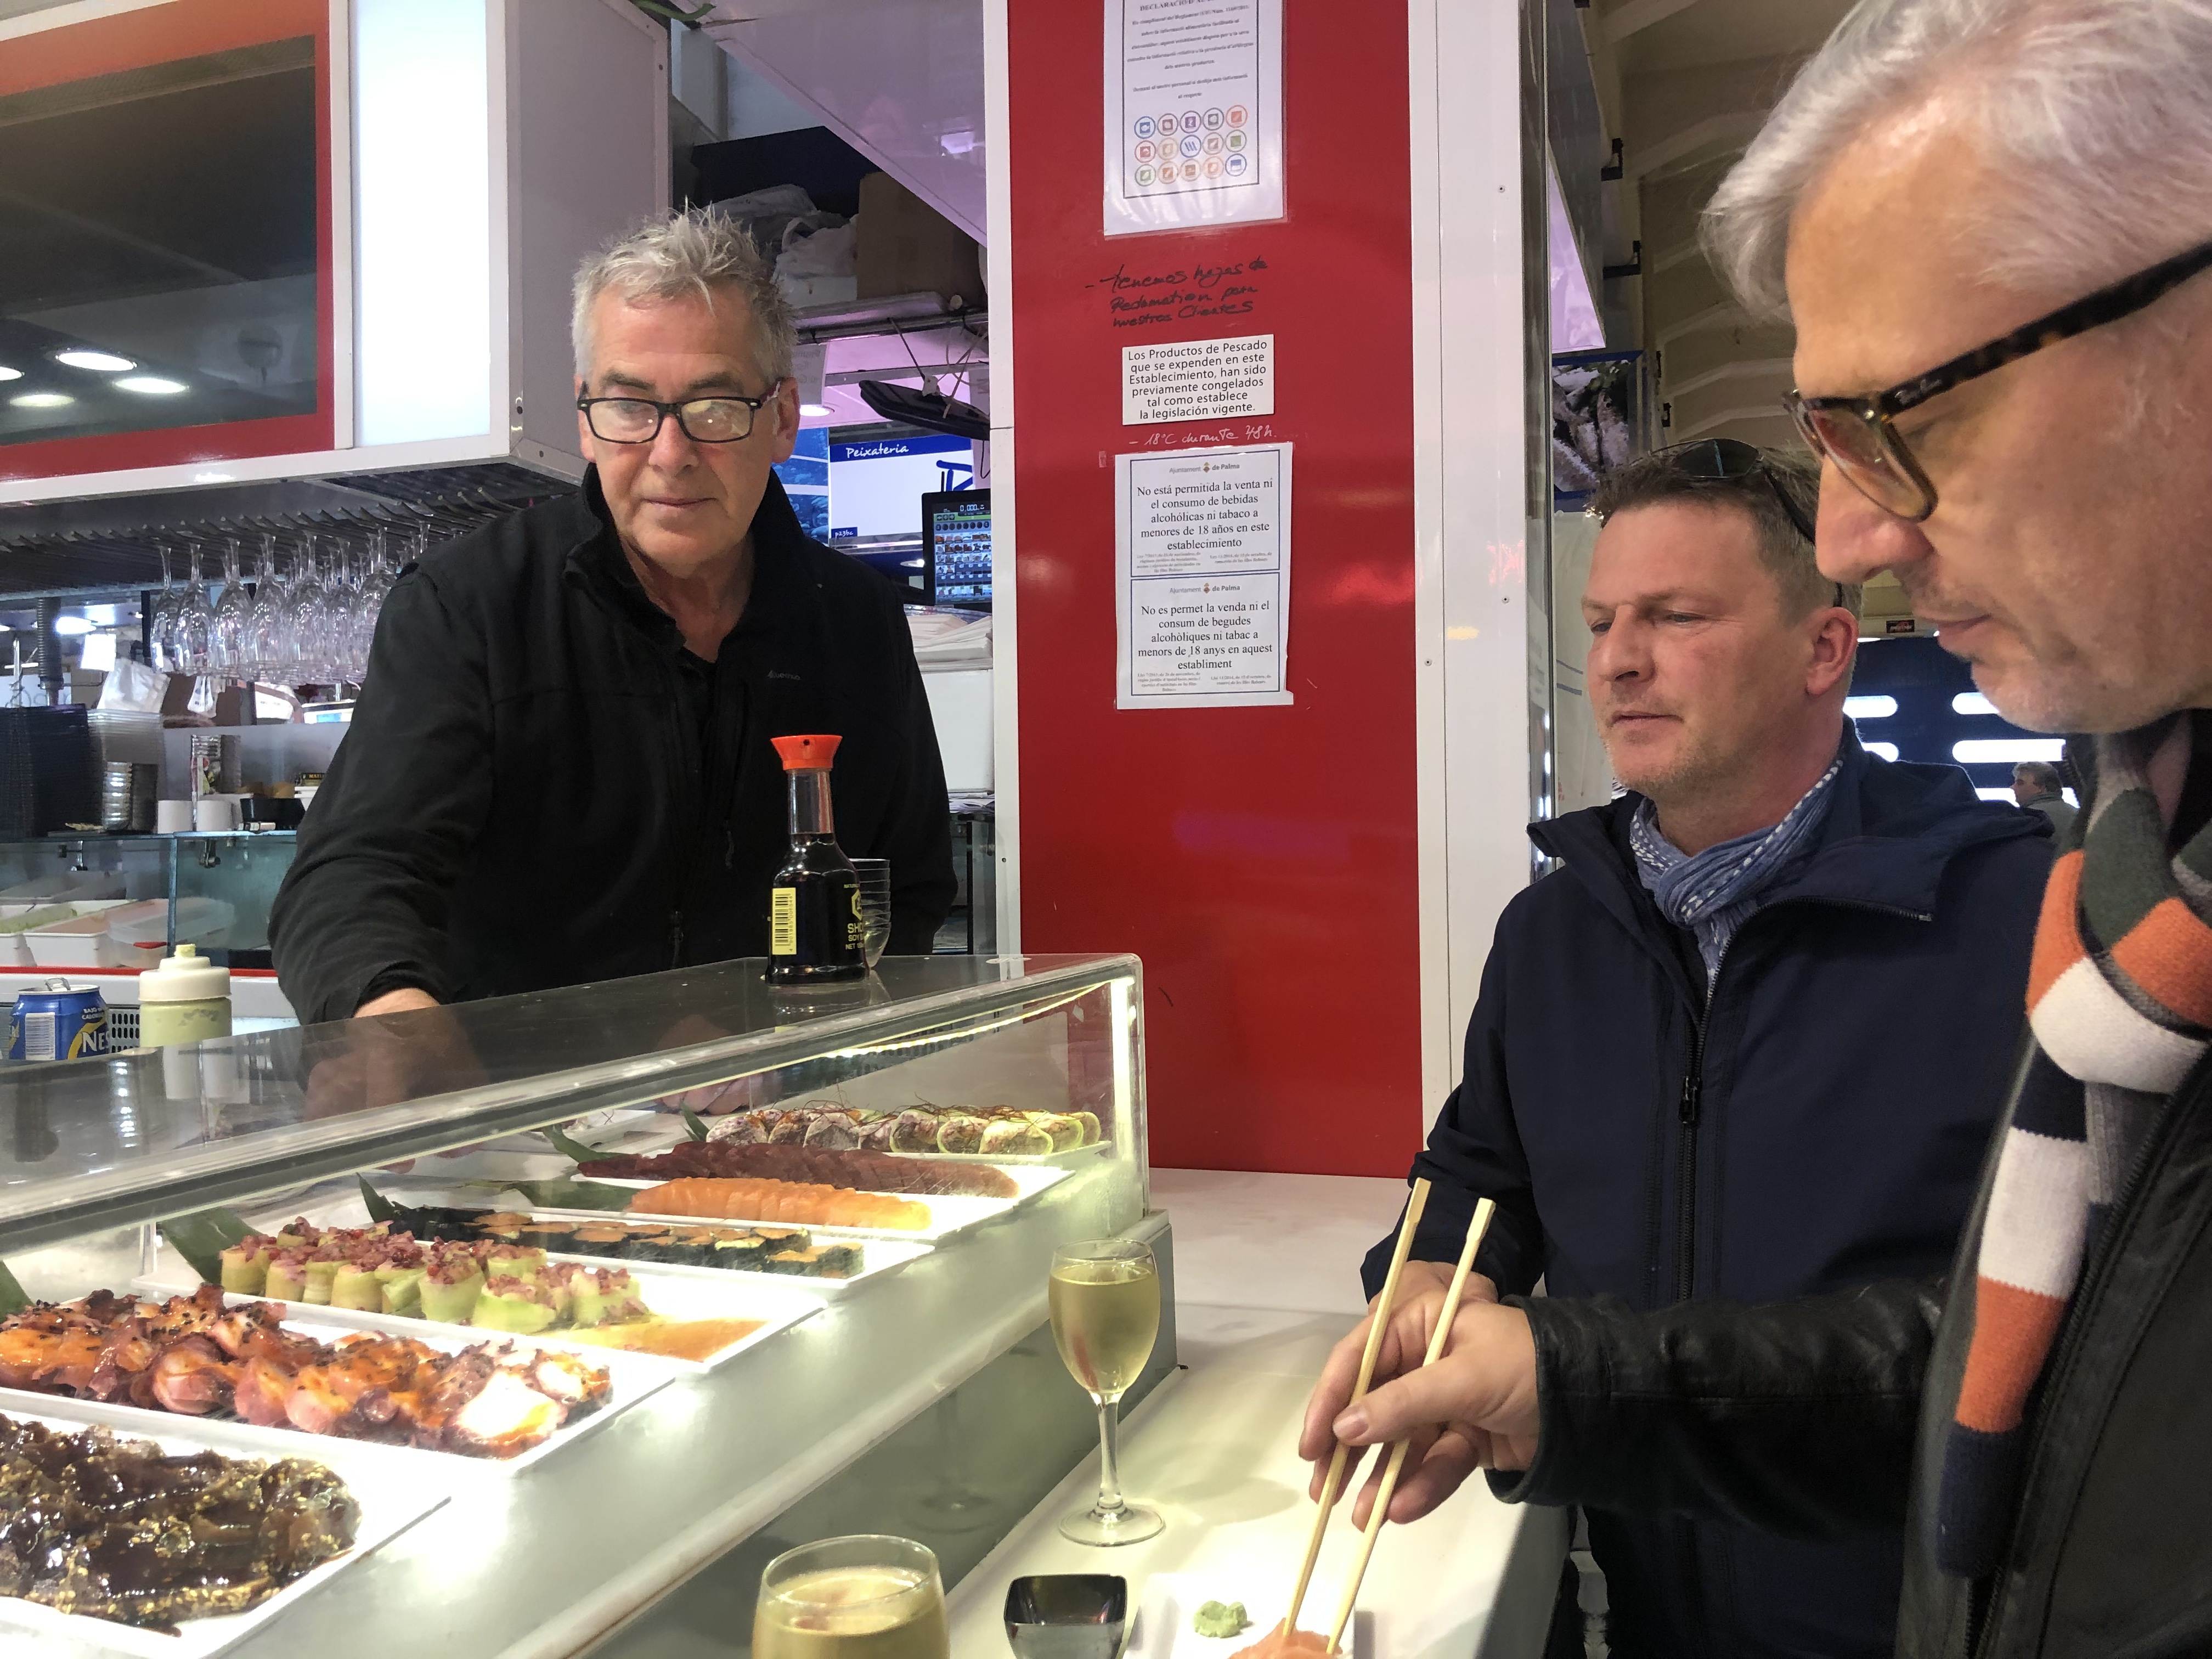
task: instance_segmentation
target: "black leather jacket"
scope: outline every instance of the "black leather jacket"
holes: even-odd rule
[[[1938,1572],[1924,1537],[1969,1338],[1980,1227],[1996,1162],[1992,1152],[1949,1285],[1893,1281],[1838,1296],[1747,1309],[1698,1302],[1644,1315],[1607,1301],[1523,1300],[1535,1337],[1542,1418],[1538,1458],[1525,1475],[1492,1477],[1502,1497],[1718,1517],[1816,1538],[1911,1519],[1899,1659],[2154,1659],[2212,1653],[2212,1061],[2203,1064],[2178,1089],[2149,1138],[2078,1291],[2033,1403],[2025,1477],[2006,1567],[1972,1584]]]

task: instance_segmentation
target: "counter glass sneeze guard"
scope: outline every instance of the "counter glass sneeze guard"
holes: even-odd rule
[[[1159,1256],[1170,1313],[1139,1395],[1174,1367],[1171,1238],[1146,1203],[1139,964],[1131,957],[889,958],[865,986],[772,994],[756,960],[434,1011],[0,1073],[0,1254],[35,1297],[126,1287],[161,1252],[145,1222],[228,1202],[268,1231],[296,1212],[359,1225],[356,1170],[408,1203],[465,1201],[506,1206],[484,1159],[519,1157],[517,1131],[641,1105],[732,1082],[749,1103],[795,1104],[820,1098],[878,1111],[926,1102],[1097,1115],[1097,1144],[1002,1166],[1046,1182],[984,1221],[948,1231],[902,1267],[843,1286],[808,1318],[710,1370],[683,1375],[532,1466],[502,1479],[454,1456],[447,1504],[313,1591],[232,1650],[247,1659],[387,1655],[398,1641],[426,1652],[635,1659],[742,1651],[761,1564],[785,1547],[830,1533],[882,1529],[929,1542],[955,1582],[1094,1444],[1089,1401],[1062,1370],[1045,1322],[1045,1277],[1056,1244],[1119,1233],[1148,1239]],[[423,1457],[300,1434],[302,1457]],[[96,1419],[101,1407],[71,1401],[60,1413]],[[666,1105],[653,1115],[669,1134],[684,1133]],[[450,1162],[433,1155],[503,1137]],[[443,1180],[446,1196],[398,1189]],[[411,1176],[373,1167],[412,1157]]]

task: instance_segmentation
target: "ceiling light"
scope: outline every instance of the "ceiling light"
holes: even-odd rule
[[[22,377],[22,371],[5,365],[0,365],[0,381],[13,380]]]
[[[1895,762],[1899,759],[1900,751],[1898,744],[1884,742],[1866,742],[1862,744],[1866,752],[1889,762]]]
[[[2016,763],[2031,761],[2056,762],[2063,757],[2064,744],[2062,738],[1966,739],[1953,744],[1953,759],[1963,764]]]
[[[1952,701],[1954,712],[1962,715],[1996,715],[1999,711],[1984,694],[1976,691],[1956,694]]]
[[[37,409],[60,407],[72,404],[75,399],[68,395],[56,392],[32,392],[19,395],[9,400],[12,406]]]
[[[150,395],[165,395],[185,392],[188,389],[184,383],[161,377],[147,375],[128,375],[117,380],[112,384],[120,388],[132,392]]]
[[[218,471],[205,471],[193,474],[192,483],[206,484],[232,482],[235,480],[235,475]]]
[[[72,368],[102,372],[118,373],[134,369],[138,366],[134,360],[100,351],[86,349],[71,349],[53,353],[54,361]]]
[[[835,411],[827,404],[811,403],[800,404],[799,411],[804,417],[824,417],[831,416]]]
[[[94,625],[88,618],[77,616],[62,616],[56,618],[52,627],[57,634],[66,635],[82,635],[93,632]]]
[[[1845,714],[1855,720],[1872,720],[1890,718],[1895,715],[1899,706],[1895,698],[1886,695],[1848,696],[1844,706]]]

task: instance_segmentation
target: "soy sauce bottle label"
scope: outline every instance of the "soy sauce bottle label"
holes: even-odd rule
[[[797,889],[788,886],[778,886],[771,891],[771,956],[794,957],[798,951],[798,912]]]

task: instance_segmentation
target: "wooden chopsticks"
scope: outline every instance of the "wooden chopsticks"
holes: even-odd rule
[[[1349,1583],[1344,1593],[1323,1653],[1337,1655],[1340,1638],[1353,1613],[1354,1604],[1410,1446],[1407,1440],[1393,1444]],[[1474,1259],[1495,1208],[1492,1199],[1479,1200],[1437,1322],[1421,1364],[1431,1364],[1442,1355],[1449,1338]],[[1339,1461],[1345,1449],[1339,1443]],[[1370,1362],[1374,1345],[1370,1340]]]
[[[1393,1311],[1401,1276],[1431,1188],[1429,1180],[1422,1178],[1414,1180],[1385,1279],[1378,1298],[1350,1401],[1356,1403],[1368,1392],[1379,1351]],[[1301,1566],[1282,1628],[1285,1638],[1294,1630],[1324,1536],[1328,1519],[1339,1496],[1349,1450],[1340,1441],[1335,1446]]]

